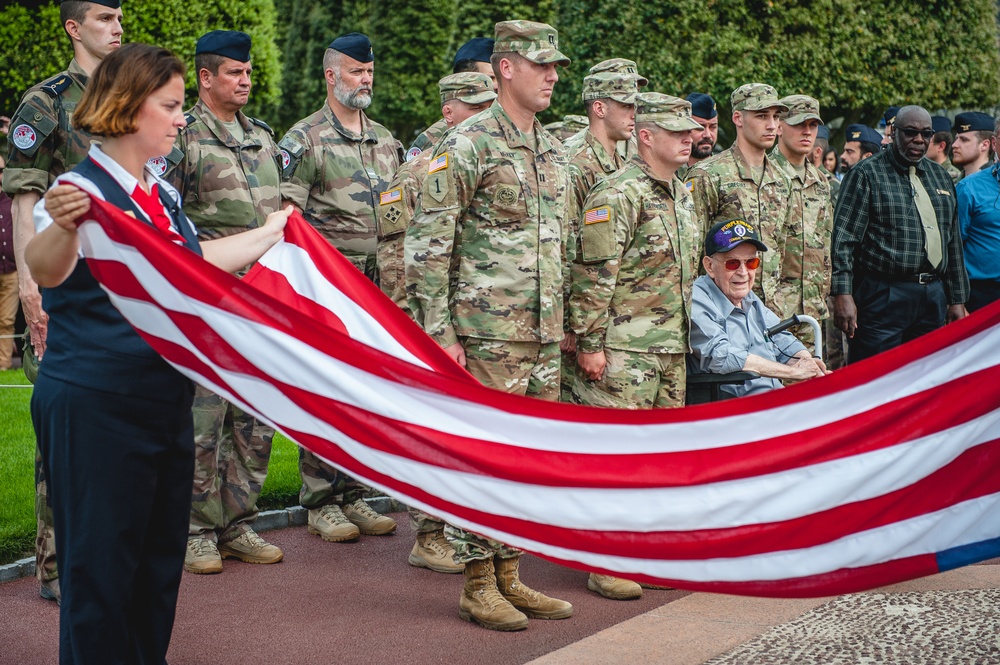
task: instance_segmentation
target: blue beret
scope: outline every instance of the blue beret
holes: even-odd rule
[[[111,8],[121,8],[121,0],[87,0],[87,1],[102,5]],[[60,0],[60,4],[67,1],[68,0]]]
[[[883,115],[883,119],[886,125],[892,125],[895,121],[897,115],[900,109],[900,106],[890,106]]]
[[[964,112],[956,115],[953,130],[956,134],[971,131],[994,131],[994,118],[990,115],[979,112]]]
[[[205,34],[197,42],[195,55],[206,53],[215,54],[244,63],[250,61],[251,38],[248,34],[236,31],[216,30]]]
[[[710,96],[706,94],[698,92],[693,92],[687,96],[686,100],[690,103],[692,107],[691,112],[693,116],[707,120],[714,118],[718,115],[715,100]]]
[[[829,141],[830,134],[829,129],[826,125],[821,124],[817,128],[817,139],[821,139]]]
[[[495,40],[491,38],[477,37],[468,41],[459,48],[456,54],[453,62],[453,66],[464,60],[470,60],[480,62],[489,63],[493,50]]]
[[[940,115],[936,115],[931,117],[932,124],[932,128],[935,133],[942,132],[951,132],[951,120],[945,116]]]
[[[366,35],[354,32],[343,35],[335,39],[330,43],[329,48],[340,52],[360,62],[365,63],[374,62],[374,56],[373,49],[369,39]]]
[[[845,139],[846,142],[865,142],[872,143],[876,145],[880,145],[883,137],[875,130],[867,125],[859,124],[852,124],[847,127]]]

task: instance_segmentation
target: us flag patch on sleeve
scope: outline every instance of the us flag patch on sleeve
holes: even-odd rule
[[[402,197],[401,194],[401,188],[398,188],[380,193],[380,205],[388,205],[400,201]]]
[[[430,163],[428,173],[431,174],[448,168],[448,153],[443,153],[437,157]]]
[[[597,223],[608,222],[610,219],[610,212],[609,207],[605,206],[603,207],[595,208],[586,211],[584,217],[584,223],[589,225]]]

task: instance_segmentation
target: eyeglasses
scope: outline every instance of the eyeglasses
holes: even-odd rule
[[[748,270],[752,271],[757,269],[760,265],[761,261],[760,257],[753,257],[745,260],[735,259],[727,259],[724,263],[726,269],[730,271],[735,271],[739,269],[741,264],[745,264]]]
[[[935,134],[933,129],[920,130],[911,128],[896,128],[908,139],[914,139],[919,135],[929,142]]]

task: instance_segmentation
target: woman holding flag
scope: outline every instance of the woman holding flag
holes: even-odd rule
[[[76,127],[103,139],[76,168],[60,177],[35,209],[36,234],[26,249],[25,261],[43,292],[44,309],[50,314],[48,348],[32,397],[32,418],[51,488],[61,584],[60,662],[164,662],[171,633],[187,535],[194,453],[191,413],[193,385],[160,357],[117,311],[82,259],[76,223],[97,199],[118,209],[117,222],[128,224],[128,216],[149,227],[148,233],[197,253],[224,270],[234,272],[253,262],[280,239],[291,208],[272,214],[261,228],[199,245],[194,227],[181,211],[176,190],[145,168],[147,160],[167,154],[184,123],[184,64],[166,49],[131,43],[105,58],[95,71],[72,120]]]

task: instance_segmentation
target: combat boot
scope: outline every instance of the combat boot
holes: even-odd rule
[[[349,521],[337,505],[331,504],[308,510],[308,533],[319,535],[328,542],[339,542],[355,540],[359,538],[360,534],[359,528]]]
[[[197,574],[210,574],[221,573],[223,569],[222,560],[215,542],[207,538],[202,537],[188,538],[183,568],[186,572]]]
[[[439,573],[459,573],[464,570],[464,566],[455,562],[454,557],[455,552],[453,548],[444,537],[443,528],[430,532],[418,533],[412,549],[408,559],[410,565],[426,568]]]
[[[274,545],[268,543],[252,529],[248,529],[236,539],[218,544],[219,555],[223,558],[235,558],[247,563],[260,564],[271,564],[279,562],[283,559],[283,553],[281,549]]]
[[[531,618],[542,619],[562,619],[570,617],[573,612],[573,607],[569,602],[551,598],[524,585],[519,578],[519,556],[504,559],[495,555],[494,560],[496,568],[497,585],[502,595],[516,608]]]
[[[380,514],[370,507],[364,499],[359,498],[355,502],[343,505],[343,515],[358,528],[363,535],[387,535],[392,533],[397,529],[397,524],[392,518]]]
[[[617,600],[625,600],[642,598],[642,587],[637,583],[621,578],[605,575],[600,575],[595,573],[591,573],[588,580],[587,586],[589,590],[594,591],[607,598]]]
[[[40,589],[39,593],[40,597],[46,600],[53,600],[59,605],[61,605],[61,595],[58,577],[48,580],[40,581]]]
[[[519,611],[499,592],[492,559],[468,561],[464,566],[465,582],[460,602],[459,617],[464,620],[477,623],[486,628],[499,631],[517,631],[527,628],[529,618]]]

